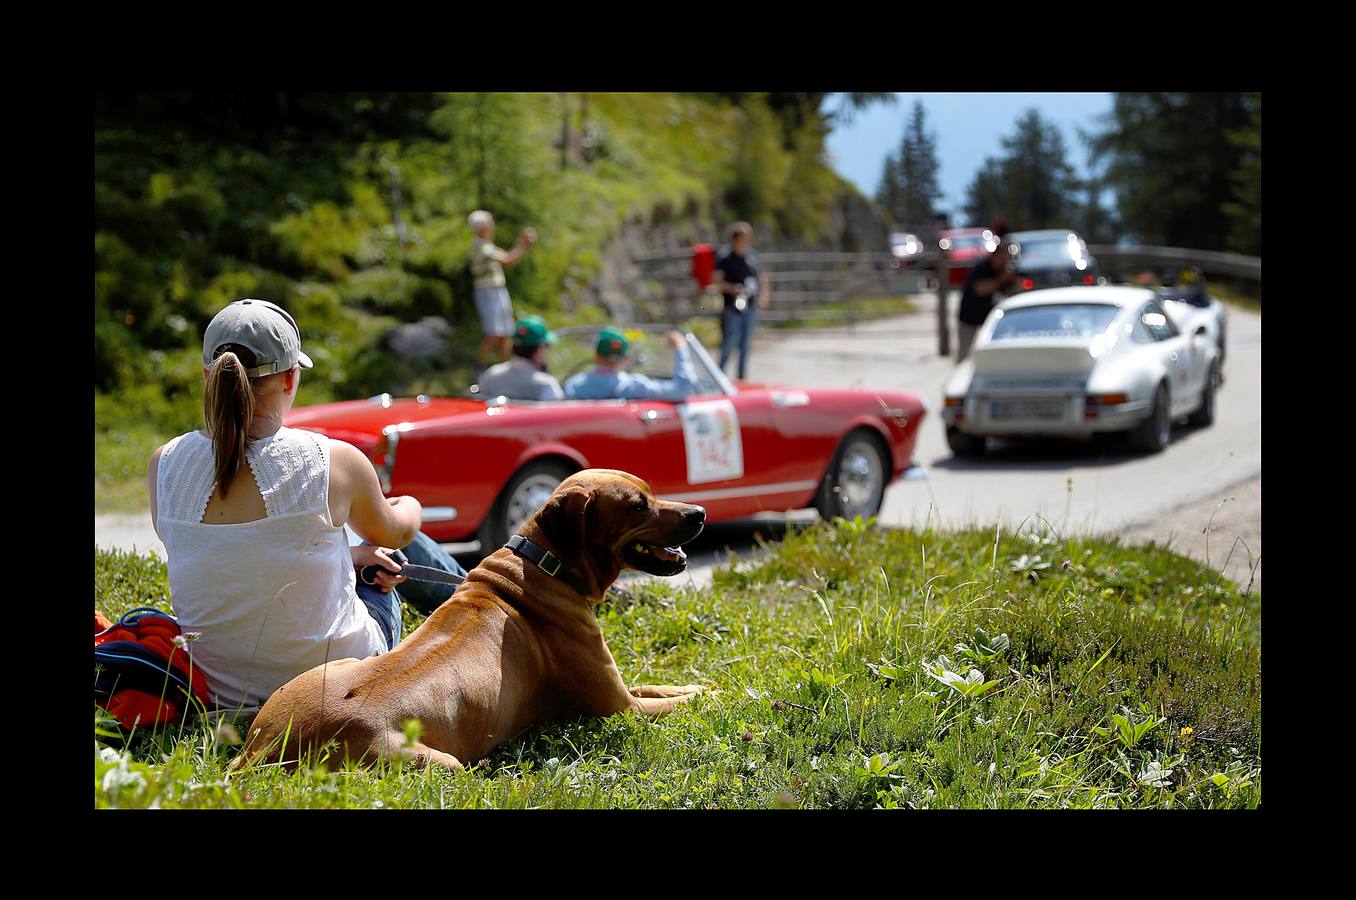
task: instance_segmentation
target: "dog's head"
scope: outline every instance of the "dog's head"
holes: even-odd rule
[[[652,574],[668,576],[685,570],[688,558],[680,546],[693,540],[703,529],[706,513],[703,507],[655,499],[645,481],[620,470],[588,469],[566,478],[521,532],[528,537],[535,526],[565,563],[580,572],[602,594],[624,568],[632,568]]]

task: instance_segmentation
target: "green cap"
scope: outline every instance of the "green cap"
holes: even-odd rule
[[[535,348],[545,344],[554,344],[557,340],[556,335],[547,328],[543,319],[539,316],[534,315],[516,322],[513,342],[516,346],[527,348]]]
[[[596,353],[606,359],[615,360],[623,359],[627,354],[630,343],[622,332],[614,328],[609,327],[601,330],[596,346]]]

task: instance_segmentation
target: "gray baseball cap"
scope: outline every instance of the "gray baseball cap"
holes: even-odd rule
[[[247,348],[255,354],[257,366],[246,371],[251,378],[286,371],[298,364],[305,368],[312,368],[313,364],[308,355],[301,351],[299,329],[293,317],[274,303],[257,299],[243,299],[232,303],[217,314],[208,325],[203,340],[203,366],[211,366],[216,350],[226,344],[238,344]]]

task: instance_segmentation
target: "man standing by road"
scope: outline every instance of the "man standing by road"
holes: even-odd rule
[[[513,358],[488,368],[479,380],[480,394],[485,397],[505,396],[512,399],[537,400],[564,400],[564,394],[557,380],[545,371],[546,346],[556,343],[556,335],[548,330],[543,320],[537,315],[516,322],[513,343]]]
[[[1004,238],[992,254],[980,260],[970,272],[963,290],[958,313],[957,362],[962,361],[969,355],[977,330],[983,323],[995,304],[995,296],[1000,290],[1016,281],[1017,276],[1012,263],[1011,241]]]
[[[771,299],[766,274],[761,271],[757,257],[751,247],[753,228],[746,222],[738,222],[732,227],[730,235],[730,250],[718,258],[711,283],[724,295],[724,308],[722,314],[722,338],[720,365],[723,371],[735,349],[739,349],[738,379],[745,380],[751,336],[757,321],[757,309],[766,309]]]
[[[474,284],[474,298],[484,335],[477,357],[478,366],[483,369],[494,355],[494,362],[506,361],[509,356],[514,323],[512,304],[506,286],[503,267],[516,265],[535,240],[536,234],[533,228],[525,228],[512,249],[506,252],[493,244],[495,223],[491,214],[484,210],[475,210],[467,217],[475,237],[468,259]]]
[[[582,372],[567,379],[564,389],[568,399],[652,399],[679,402],[699,391],[694,365],[684,337],[677,331],[666,332],[664,340],[674,351],[674,378],[665,380],[624,372],[621,368],[628,354],[629,342],[621,331],[610,327],[601,331],[596,346],[596,368],[590,372]]]

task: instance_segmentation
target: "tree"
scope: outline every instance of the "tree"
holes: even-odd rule
[[[936,204],[942,193],[938,183],[938,162],[936,154],[936,134],[926,131],[926,114],[921,101],[916,101],[897,152],[886,159],[876,198],[888,217],[899,224],[916,227],[936,214]]]
[[[1242,134],[1261,124],[1252,120],[1254,109],[1260,113],[1260,94],[1243,92],[1139,93],[1117,93],[1105,130],[1090,141],[1095,161],[1107,160],[1107,183],[1117,191],[1119,216],[1131,235],[1146,243],[1219,250],[1246,238],[1243,232],[1234,238],[1231,226],[1251,215],[1239,207],[1232,219],[1226,205],[1237,202],[1236,190],[1246,191],[1247,174],[1235,178],[1250,151]],[[1256,171],[1260,179],[1260,153],[1256,159]]]
[[[974,225],[988,225],[998,214],[1005,214],[1007,203],[1002,171],[1002,163],[993,157],[986,157],[984,164],[976,174],[967,188],[967,198],[964,208],[967,221]]]
[[[1043,119],[1037,109],[1031,107],[1017,120],[1015,133],[1000,140],[1006,154],[998,159],[988,158],[967,189],[966,213],[973,224],[986,224],[999,214],[1006,216],[1011,230],[1020,230],[1070,226],[1079,210],[1073,194],[1080,186],[1067,160],[1067,148],[1058,126]]]
[[[1228,249],[1252,255],[1261,255],[1260,165],[1261,147],[1261,94],[1253,94],[1255,105],[1248,127],[1229,133],[1230,142],[1243,154],[1238,166],[1231,176],[1234,187],[1234,200],[1224,204],[1223,209],[1231,224],[1227,245]]]
[[[718,92],[716,96],[725,98],[743,107],[750,98],[760,99],[781,122],[784,148],[791,149],[799,133],[810,123],[821,123],[830,129],[837,124],[849,124],[857,112],[875,103],[894,103],[897,99],[892,92],[844,92],[842,102],[833,112],[824,112],[823,105],[833,92],[772,92],[764,94],[755,94],[747,92]]]

